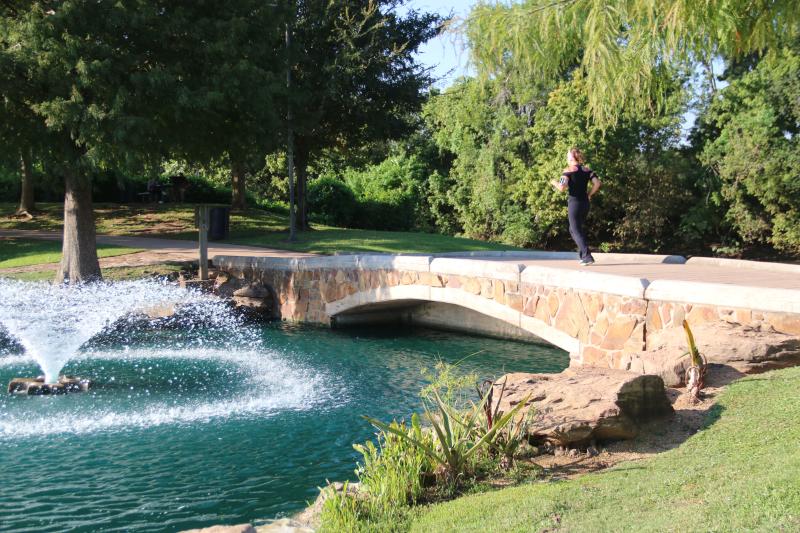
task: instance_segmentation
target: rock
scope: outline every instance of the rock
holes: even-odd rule
[[[227,526],[221,525],[217,525],[205,528],[185,530],[180,533],[256,533],[256,529],[250,524],[240,524],[238,525]]]
[[[174,304],[161,304],[163,305],[154,306],[143,309],[141,312],[145,315],[150,319],[156,319],[170,317],[174,315],[176,311]]]
[[[534,409],[533,420],[527,436],[535,442],[551,442],[559,446],[572,447],[589,443],[594,440],[613,440],[634,438],[639,430],[639,424],[673,412],[662,381],[658,376],[636,374],[619,369],[583,368],[570,368],[559,374],[537,374],[509,373],[495,383],[494,399],[500,398],[501,383],[506,380],[505,392],[500,402],[500,410],[506,412],[529,395]]]
[[[215,284],[215,280],[207,279],[209,280],[191,279],[179,279],[179,286],[186,289],[195,290],[206,293],[213,292]]]
[[[595,457],[595,456],[599,455],[599,451],[592,445],[589,445],[586,450],[586,454],[587,458]]]
[[[763,372],[772,369],[783,368],[800,364],[800,338],[782,333],[722,322],[712,322],[691,327],[698,349],[710,364],[724,365],[746,374]],[[649,335],[647,351],[623,355],[622,366],[633,372],[661,376],[667,386],[676,387],[684,384],[686,370],[689,364],[685,334],[681,327],[663,330]]]
[[[252,282],[232,292],[234,297],[244,297],[258,299],[263,299],[271,297],[271,291],[260,282]]]
[[[224,273],[220,273],[215,280],[214,293],[224,298],[228,298],[232,297],[234,292],[242,287],[246,283],[244,280],[228,275]]]
[[[57,383],[44,383],[44,376],[34,378],[15,378],[10,381],[8,387],[8,393],[14,394],[33,395],[56,395],[77,392],[86,392],[91,388],[92,384],[91,380],[78,378],[71,376],[60,376]]]
[[[236,308],[254,318],[262,317],[273,317],[275,304],[272,290],[260,282],[248,282],[241,279],[220,274],[214,288],[214,292],[221,297],[230,298]]]
[[[313,533],[314,530],[301,524],[294,520],[286,518],[277,519],[256,528],[256,533]]]
[[[330,482],[327,486],[321,490],[314,503],[293,517],[293,521],[301,526],[311,528],[315,528],[319,526],[319,521],[324,503],[333,493],[339,493],[343,492],[345,488],[345,484],[341,482]],[[347,494],[358,497],[360,490],[360,483],[347,483]]]

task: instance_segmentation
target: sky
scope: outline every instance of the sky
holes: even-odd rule
[[[463,43],[459,42],[458,37],[451,34],[446,34],[433,39],[421,47],[418,57],[421,63],[429,67],[433,67],[432,75],[438,80],[436,86],[442,88],[449,86],[457,78],[470,72],[468,65],[468,53],[464,47]],[[446,17],[452,13],[457,18],[463,19],[469,12],[471,7],[476,2],[468,0],[410,0],[398,10],[402,14],[412,9],[424,12],[434,12]]]

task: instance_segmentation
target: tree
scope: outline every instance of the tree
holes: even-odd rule
[[[611,0],[599,2],[594,0],[529,0],[512,4],[479,4],[470,14],[463,28],[469,40],[474,61],[483,76],[512,75],[530,79],[558,80],[566,70],[575,70],[575,77],[585,78],[591,118],[600,126],[607,127],[617,122],[625,109],[650,114],[668,101],[674,69],[692,71],[697,64],[709,66],[714,57],[736,58],[765,50],[797,35],[800,28],[800,3],[795,0],[776,0],[768,2],[753,2],[749,0],[713,0],[698,2],[679,0]]]
[[[25,77],[25,72],[20,69],[20,65],[7,54],[0,54],[0,85],[7,89],[2,94],[0,101],[0,139],[5,153],[1,154],[20,170],[21,188],[20,200],[16,213],[17,215],[26,214],[30,216],[35,210],[33,163],[34,148],[38,151],[44,151],[43,139],[46,135],[46,131],[38,118],[26,104],[26,92],[20,84],[13,84],[13,80]]]
[[[322,2],[318,0],[299,0],[296,4],[296,14],[292,39],[292,78],[291,105],[294,112],[293,128],[295,132],[294,159],[297,174],[298,224],[300,228],[308,227],[306,199],[307,173],[310,162],[326,150],[346,152],[377,140],[397,137],[413,130],[407,119],[410,112],[420,109],[425,97],[423,91],[431,81],[426,71],[415,62],[414,54],[422,44],[438,33],[442,21],[438,16],[414,11],[401,18],[394,10],[399,2],[395,0],[350,0],[339,2]]]
[[[770,244],[786,252],[800,253],[800,149],[800,46],[773,48],[752,69],[737,71],[739,75],[730,78],[730,85],[721,90],[710,106],[704,120],[713,124],[717,134],[705,144],[700,159],[719,176],[722,196],[726,204],[726,219],[736,231],[741,241],[746,244]]]
[[[266,155],[280,147],[284,139],[280,129],[280,104],[285,100],[285,56],[282,21],[289,16],[287,5],[278,6],[261,0],[239,0],[227,4],[223,10],[210,2],[199,2],[193,6],[183,5],[177,13],[169,12],[171,30],[182,37],[170,43],[170,50],[161,50],[162,60],[180,81],[176,94],[175,111],[170,129],[175,133],[171,148],[173,153],[196,164],[208,164],[213,160],[226,160],[230,171],[233,208],[246,207],[246,176],[263,167]]]
[[[545,246],[566,241],[566,202],[548,183],[564,169],[566,150],[572,146],[580,146],[604,181],[604,193],[593,201],[589,230],[594,241],[623,243],[629,248],[659,249],[669,245],[681,215],[680,206],[689,199],[682,186],[682,165],[675,164],[682,106],[680,93],[674,90],[669,113],[645,120],[633,114],[626,115],[614,126],[604,130],[589,123],[585,80],[566,80],[553,85],[510,79],[482,81],[466,78],[430,101],[424,109],[434,139],[442,150],[453,154],[453,163],[448,176],[449,186],[437,188],[444,197],[435,203],[451,204],[463,232],[470,237],[497,240],[520,246]]]
[[[241,0],[221,6],[211,1],[140,0],[123,2],[12,2],[2,4],[0,64],[4,72],[13,71],[18,75],[0,77],[2,94],[25,95],[23,106],[35,116],[36,127],[46,129],[49,154],[46,167],[64,178],[66,188],[62,261],[57,276],[58,281],[80,282],[101,278],[96,249],[91,193],[91,175],[101,169],[114,168],[156,167],[163,158],[178,153],[193,159],[210,159],[224,151],[238,161],[240,153],[247,154],[255,142],[263,142],[271,122],[261,123],[272,100],[253,104],[254,114],[249,115],[247,100],[265,95],[252,84],[271,78],[271,52],[281,17],[269,12],[263,2]],[[241,43],[257,43],[249,48],[236,49]],[[244,58],[233,62],[238,53]]]

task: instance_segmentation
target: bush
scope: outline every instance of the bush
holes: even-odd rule
[[[20,199],[20,178],[18,173],[0,166],[0,201],[5,202],[18,202]]]
[[[322,177],[311,182],[308,187],[307,196],[309,212],[316,215],[316,219],[323,224],[346,227],[351,225],[357,208],[357,202],[351,189],[341,180],[331,177]]]
[[[214,184],[203,178],[197,175],[186,175],[189,185],[185,193],[185,201],[189,203],[211,203],[230,204],[232,193],[230,187],[225,187]]]
[[[363,169],[348,169],[344,174],[344,180],[356,196],[359,206],[354,222],[355,226],[366,229],[405,231],[425,226],[423,213],[417,213],[422,195],[422,187],[426,179],[427,168],[416,156],[403,154],[390,156],[379,164],[369,166]]]

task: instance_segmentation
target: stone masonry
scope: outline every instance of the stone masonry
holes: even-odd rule
[[[735,287],[728,286],[724,293],[699,283],[654,281],[582,271],[566,271],[540,266],[528,266],[506,259],[502,261],[456,257],[369,255],[353,255],[291,259],[218,256],[213,260],[226,274],[250,283],[259,282],[272,290],[281,319],[330,325],[340,315],[375,312],[388,304],[436,302],[468,308],[519,327],[569,352],[572,366],[624,368],[626,364],[624,354],[647,349],[647,333],[678,326],[685,317],[691,325],[718,321],[760,327],[800,336],[800,298],[796,307],[783,297],[775,301],[754,300],[750,294],[735,295]]]

